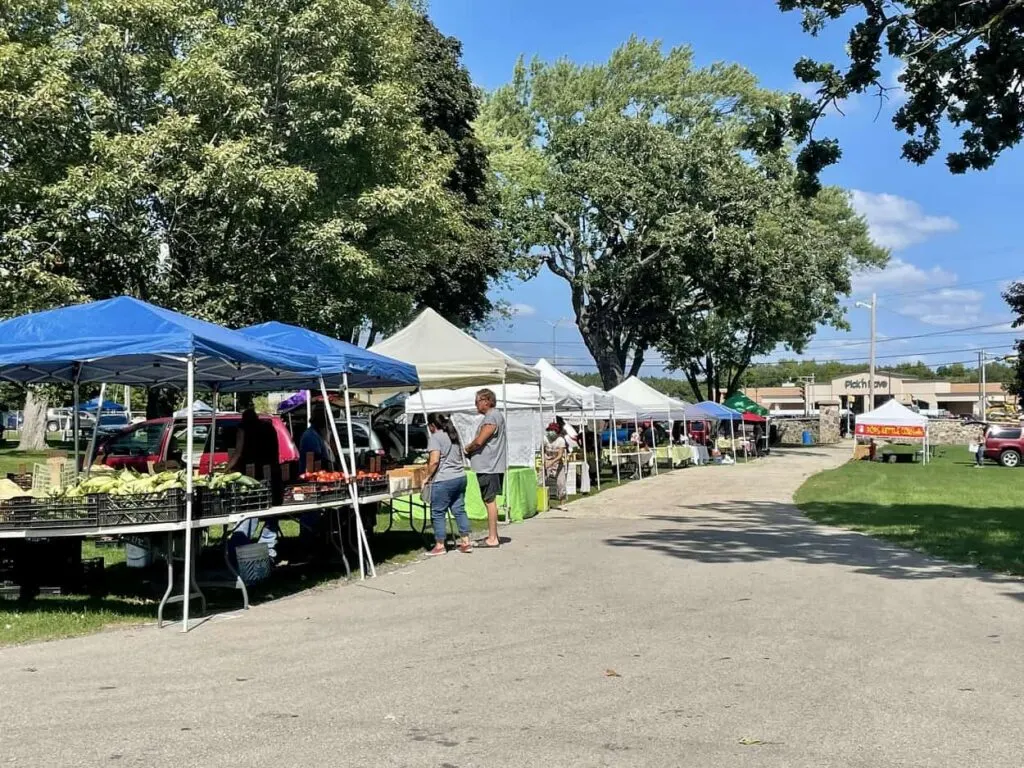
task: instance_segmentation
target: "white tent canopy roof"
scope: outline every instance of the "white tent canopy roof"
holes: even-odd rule
[[[913,411],[895,400],[890,400],[882,405],[867,413],[857,416],[857,423],[864,425],[899,426],[907,426],[928,427],[928,418]]]
[[[684,411],[689,404],[666,395],[658,391],[638,378],[631,376],[610,391],[610,394],[623,399],[633,404],[639,418],[662,420],[682,420]]]
[[[601,418],[630,419],[638,418],[638,412],[636,406],[632,403],[610,393],[606,392],[595,386],[590,386],[587,389],[597,395],[602,395],[610,400],[610,407],[603,410],[599,408],[597,410],[597,416]]]
[[[556,393],[546,389],[540,390],[536,385],[522,384],[510,384],[505,387],[507,401],[503,401],[500,387],[494,388],[498,410],[549,410],[562,409],[580,411],[581,401],[572,395]],[[414,414],[439,413],[476,413],[475,397],[479,387],[473,386],[456,389],[442,389],[426,390],[410,395],[405,401],[406,413]]]
[[[373,352],[415,365],[422,385],[425,389],[451,388],[521,383],[537,383],[541,377],[532,368],[477,340],[440,316],[435,310],[428,308],[403,329],[371,348]]]
[[[589,388],[570,377],[555,367],[545,359],[541,358],[534,367],[540,374],[543,387],[554,393],[573,396],[582,401],[584,410],[589,414],[595,411],[602,412],[607,412],[611,410],[614,404],[612,396],[599,389]]]

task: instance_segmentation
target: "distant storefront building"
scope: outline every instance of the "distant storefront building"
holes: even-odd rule
[[[843,376],[827,382],[776,387],[748,388],[746,394],[773,412],[781,414],[796,414],[818,409],[820,402],[839,401],[844,409],[849,409],[855,413],[863,413],[893,398],[906,405],[925,410],[945,410],[958,415],[977,415],[979,411],[979,385],[970,383],[954,383],[936,380],[926,380],[894,372],[875,371],[874,404],[869,399],[869,375],[865,372]],[[987,408],[1001,406],[1013,400],[1000,383],[989,383],[986,388]]]

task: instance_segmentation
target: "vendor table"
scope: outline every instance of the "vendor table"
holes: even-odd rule
[[[510,520],[518,522],[537,514],[537,475],[535,469],[528,467],[511,467],[505,479],[504,494],[498,497],[499,509],[507,505]],[[413,493],[407,496],[401,496],[391,499],[390,506],[392,515],[396,513],[429,519],[429,507],[423,503],[419,493]],[[481,496],[475,473],[467,470],[466,510],[469,519],[487,520],[486,508]]]
[[[685,463],[694,459],[694,451],[689,445],[673,445],[671,446],[661,446],[656,448],[656,452],[658,460],[670,460],[673,467],[680,467]]]
[[[167,587],[158,607],[158,625],[162,626],[165,605],[184,601],[184,595],[172,595],[174,580],[173,536],[177,533],[186,533],[187,523],[183,521],[167,522],[100,527],[96,526],[14,529],[0,529],[0,539],[88,538],[149,535],[163,533],[167,534],[167,557],[168,578]],[[352,498],[330,502],[273,506],[267,509],[246,511],[214,517],[202,517],[192,521],[192,536],[204,529],[220,526],[236,526],[247,519],[288,517],[314,511],[326,512],[333,511],[339,512],[344,508],[352,506]],[[248,592],[246,586],[226,556],[226,562],[235,580],[233,586],[242,593],[243,608],[249,608]],[[199,598],[205,610],[205,597],[201,591],[195,577],[195,562],[193,558],[191,580],[193,590],[190,596]],[[383,493],[359,497],[360,504],[370,504],[382,502],[390,498],[389,494]],[[342,556],[347,576],[352,572],[341,547]]]
[[[632,475],[634,478],[639,477],[643,468],[653,466],[654,452],[648,449],[642,449],[640,450],[612,450],[606,451],[603,455],[613,466],[626,467],[632,470]]]

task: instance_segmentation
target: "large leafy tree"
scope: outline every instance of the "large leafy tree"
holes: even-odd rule
[[[549,270],[568,283],[577,324],[607,387],[640,370],[647,350],[663,335],[666,319],[710,308],[709,290],[721,296],[736,286],[724,248],[713,252],[703,246],[724,232],[739,233],[733,199],[743,185],[767,180],[777,171],[771,166],[785,153],[782,143],[761,136],[773,117],[789,103],[786,97],[759,89],[752,74],[729,64],[697,69],[687,46],[663,53],[659,45],[632,38],[602,65],[582,66],[569,62],[518,64],[511,83],[488,96],[480,122],[480,134],[490,145],[501,196],[503,233],[507,246],[531,268]]]
[[[233,326],[276,318],[347,338],[366,325],[385,331],[401,323],[420,305],[431,302],[464,324],[478,321],[491,310],[486,290],[505,268],[496,250],[485,158],[472,132],[476,95],[459,60],[458,43],[442,36],[412,3],[383,0],[18,0],[0,9],[0,315],[125,293]]]
[[[955,173],[991,167],[1001,152],[1019,143],[1024,135],[1024,0],[776,0],[783,11],[803,10],[803,28],[814,36],[831,24],[853,16],[846,51],[850,61],[845,67],[801,58],[794,70],[800,80],[818,85],[818,97],[810,112],[801,104],[797,123],[809,137],[815,117],[834,104],[856,93],[873,93],[884,99],[894,85],[882,70],[883,56],[893,57],[904,65],[898,80],[907,97],[892,117],[895,127],[911,136],[903,145],[903,156],[914,163],[923,163],[939,151],[944,121],[961,130],[958,147],[946,155],[947,166]],[[801,153],[802,168],[812,175],[838,158],[839,148],[832,139],[811,138]]]
[[[739,290],[722,292],[706,286],[707,307],[690,313],[673,315],[658,345],[670,367],[683,371],[697,399],[719,400],[720,396],[728,397],[739,388],[753,359],[774,351],[780,345],[800,354],[822,324],[847,328],[839,296],[851,292],[851,273],[859,268],[882,266],[888,254],[871,243],[865,222],[853,211],[845,192],[828,187],[809,200],[797,193],[794,174],[780,173],[769,181],[735,191],[730,200],[735,210],[745,212],[729,225],[732,231],[720,233],[704,247],[733,266],[730,278]]]

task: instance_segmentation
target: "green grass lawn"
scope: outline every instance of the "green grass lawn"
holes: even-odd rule
[[[808,479],[795,495],[797,506],[815,521],[863,532],[956,562],[973,564],[992,570],[1024,575],[1024,469],[1006,469],[991,463],[980,469],[973,468],[973,458],[964,447],[943,447],[929,465],[852,462],[837,469],[820,473]]]

